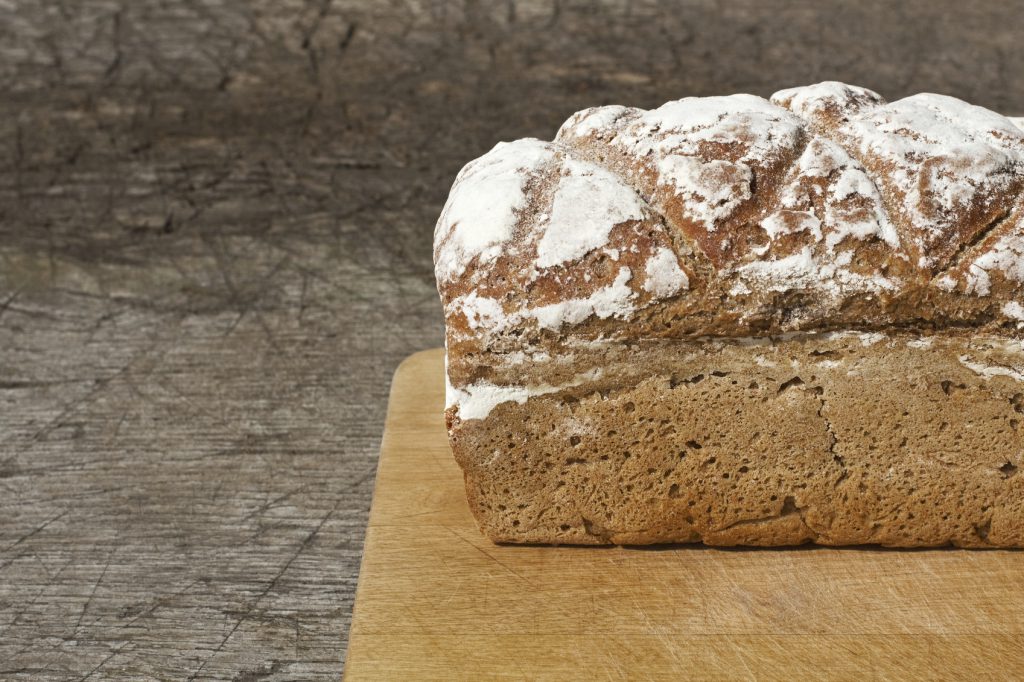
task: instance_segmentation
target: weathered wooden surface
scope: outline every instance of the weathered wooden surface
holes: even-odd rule
[[[253,679],[336,678],[341,668],[390,375],[402,356],[442,341],[430,265],[431,228],[457,168],[501,139],[550,135],[567,114],[584,106],[612,101],[648,106],[682,95],[772,89],[832,77],[875,87],[890,97],[924,89],[952,93],[1006,112],[1024,112],[1020,3],[849,2],[822,15],[820,2],[386,2],[351,0],[11,0],[0,9],[0,678],[63,679],[114,677]]]
[[[392,390],[352,627],[347,671],[351,680],[427,678],[441,680],[759,679],[764,680],[850,679],[1019,678],[1024,674],[1024,594],[1020,590],[1024,553],[1013,551],[838,549],[726,550],[700,547],[624,548],[495,546],[478,531],[465,499],[462,473],[448,452],[443,415],[442,350],[414,354],[398,368]]]

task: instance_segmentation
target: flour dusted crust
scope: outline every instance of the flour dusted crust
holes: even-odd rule
[[[629,490],[606,496],[611,515],[594,534],[595,521],[576,510],[552,525],[540,517],[511,519],[506,512],[536,496],[549,511],[557,506],[545,486],[566,476],[512,473],[502,468],[518,455],[548,454],[536,465],[551,473],[563,459],[548,440],[572,442],[569,408],[560,408],[563,419],[518,445],[509,444],[530,429],[507,421],[510,410],[523,420],[571,397],[629,391],[652,376],[672,383],[678,357],[706,358],[708,340],[770,339],[790,346],[799,390],[842,394],[842,377],[810,370],[816,345],[839,333],[838,357],[866,353],[874,370],[905,375],[908,367],[928,368],[907,392],[911,404],[940,409],[934,385],[973,386],[1006,407],[1002,426],[1016,433],[1024,356],[1014,351],[995,361],[970,346],[976,339],[1014,343],[1024,318],[1024,241],[1021,220],[1024,183],[1024,133],[1018,121],[943,95],[920,94],[891,103],[863,88],[830,82],[778,92],[768,100],[749,95],[681,99],[648,111],[614,105],[589,109],[570,116],[552,142],[525,140],[500,144],[460,172],[435,230],[434,261],[447,325],[450,435],[478,518],[493,538],[509,541],[558,542],[695,540],[770,544],[789,541],[977,544],[978,534],[920,536],[803,533],[806,537],[747,536],[726,541],[710,521],[726,502],[714,502],[701,524],[673,533],[649,513],[645,533],[617,534],[614,523],[649,508]],[[655,391],[645,414],[617,421],[611,432],[641,435],[651,428],[635,419],[678,422],[675,388]],[[724,392],[707,415],[715,420],[755,410],[755,397]],[[609,474],[588,456],[582,480],[559,494],[571,501]],[[740,350],[727,373],[761,387],[752,351],[745,371]],[[783,502],[804,509],[798,491],[767,486],[760,491]],[[777,467],[785,467],[787,454],[767,442],[754,449]],[[631,354],[643,354],[648,378],[623,372]],[[992,455],[1013,468],[1024,441]],[[891,461],[932,456],[900,446],[887,454]],[[607,461],[623,456],[622,444],[606,434]],[[634,463],[654,457],[649,443],[628,452]],[[869,457],[864,433],[846,443],[864,442],[845,458]],[[700,477],[668,484],[662,492],[700,485]],[[862,352],[858,334],[885,341]],[[814,504],[835,511],[838,503],[825,495]],[[966,470],[942,474],[961,482],[973,475]],[[1017,540],[1001,542],[986,529],[984,544],[1015,544]],[[929,474],[929,486],[943,483],[942,475]],[[995,502],[979,515],[991,521]]]

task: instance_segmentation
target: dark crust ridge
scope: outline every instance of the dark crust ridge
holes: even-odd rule
[[[556,348],[563,340],[728,337],[844,329],[937,331],[968,327],[987,333],[1016,334],[1022,311],[1011,307],[1024,300],[1024,269],[1012,265],[1024,257],[1021,189],[1024,184],[1024,134],[1006,118],[951,98],[923,94],[888,104],[876,93],[843,84],[825,83],[776,93],[771,102],[740,99],[712,125],[664,130],[646,119],[660,111],[604,107],[571,116],[551,144],[555,157],[543,170],[525,179],[528,200],[511,241],[493,261],[470,260],[461,276],[437,282],[445,308],[450,358],[457,367],[465,355],[514,351],[530,345]],[[538,216],[546,216],[565,165],[573,159],[597,165],[631,187],[650,209],[643,220],[614,226],[604,247],[557,266],[537,269]],[[660,161],[680,155],[712,169],[749,169],[748,196],[710,223],[698,221],[703,199],[676,187]],[[527,314],[536,307],[586,298],[612,282],[625,266],[632,272],[633,310],[628,316],[591,315],[553,329],[538,324]],[[641,286],[643,265],[661,246],[671,248],[688,279],[687,289],[665,297],[650,296]],[[504,314],[528,313],[506,326],[471,323],[462,301],[473,294],[501,303]],[[824,269],[765,282],[745,278],[751,268],[770,268],[805,254]],[[885,223],[893,234],[852,235],[863,221]],[[820,231],[793,228],[799,215],[821,218]],[[794,232],[768,235],[762,225],[773,216]],[[960,148],[963,140],[973,141],[975,156]],[[763,127],[764,140],[746,130]]]

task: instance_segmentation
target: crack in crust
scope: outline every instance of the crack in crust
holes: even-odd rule
[[[871,91],[836,82],[777,92],[770,101],[748,95],[683,99],[649,111],[616,106],[585,110],[570,117],[552,142],[525,140],[499,146],[461,172],[434,234],[438,285],[445,306],[449,345],[495,351],[569,333],[585,338],[680,337],[914,325],[925,319],[931,328],[981,324],[1012,328],[1021,320],[1004,309],[1022,295],[1024,242],[1018,211],[1024,178],[1024,131],[1002,116],[945,96],[918,95],[890,103]]]

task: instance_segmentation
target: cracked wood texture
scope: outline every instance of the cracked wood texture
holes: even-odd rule
[[[433,282],[430,247],[433,224],[459,167],[500,140],[532,135],[546,138],[574,110],[606,102],[651,107],[677,97],[746,91],[764,95],[782,87],[834,78],[868,86],[891,98],[919,91],[947,92],[1005,113],[1024,113],[1019,3],[909,2],[905,3],[737,2],[362,2],[358,0],[18,0],[0,3],[0,531],[0,679],[335,679],[341,672],[390,374],[404,355],[442,342],[442,322]]]

